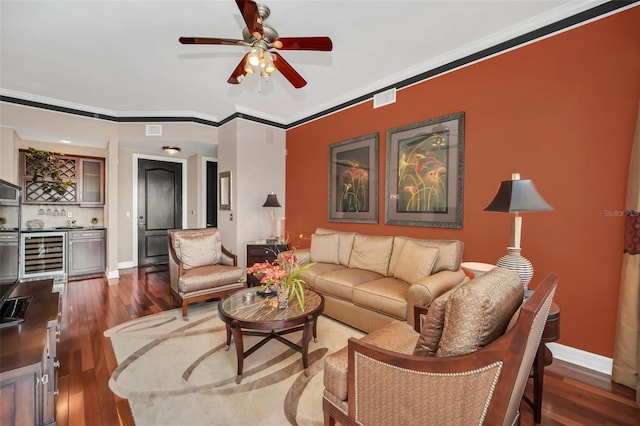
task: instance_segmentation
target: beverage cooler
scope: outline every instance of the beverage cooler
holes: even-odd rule
[[[23,261],[21,265],[21,278],[27,280],[42,277],[52,278],[59,275],[61,276],[66,274],[66,232],[31,232],[21,234],[21,250],[23,254]]]
[[[20,257],[19,248],[19,235],[21,207],[21,191],[19,187],[10,183],[0,179],[0,284],[13,284],[18,282],[19,274],[19,261]]]

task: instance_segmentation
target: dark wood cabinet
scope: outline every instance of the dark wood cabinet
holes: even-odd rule
[[[287,244],[268,244],[255,242],[247,244],[247,267],[251,266],[256,263],[269,262],[273,262],[277,257],[278,253],[288,250]],[[259,280],[251,274],[247,274],[247,280],[248,286],[256,286],[260,285]]]
[[[20,150],[20,165],[22,186],[23,204],[30,204],[54,203],[59,204],[76,204],[89,207],[98,207],[104,205],[104,197],[105,159],[98,157],[92,157],[61,155],[56,154],[55,166],[60,180],[69,184],[64,189],[56,190],[51,186],[54,180],[47,168],[49,163],[45,160],[30,160],[27,156],[27,150]]]
[[[46,425],[55,424],[58,364],[56,351],[60,325],[59,321],[61,309],[59,293],[52,293],[53,279],[21,283],[11,296],[24,296],[32,299],[24,324],[0,328],[0,400],[0,425]]]

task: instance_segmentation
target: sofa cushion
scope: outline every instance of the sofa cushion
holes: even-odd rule
[[[310,257],[311,262],[318,262],[335,264],[339,263],[338,253],[339,245],[339,238],[338,234],[312,234],[311,238]]]
[[[220,236],[219,232],[209,232],[205,231],[184,233],[174,235],[174,247],[177,257],[183,264],[185,270],[199,267],[207,265],[211,265],[220,263],[222,253]]]
[[[483,275],[463,284],[451,294],[446,304],[444,325],[436,356],[440,357],[460,355],[473,352],[485,346],[504,333],[507,326],[514,313],[523,302],[524,290],[520,277],[516,272],[503,268],[497,267]]]
[[[201,290],[219,287],[238,282],[240,278],[244,276],[244,269],[237,267],[217,264],[204,266],[187,270],[183,275],[179,277],[178,283],[180,292],[186,294]]]
[[[427,277],[431,274],[434,265],[439,253],[439,249],[434,247],[429,247],[421,245],[414,241],[407,241],[404,245],[400,258],[395,268],[394,277],[411,284],[415,283],[422,278]]]
[[[366,282],[354,287],[352,301],[356,305],[394,317],[400,320],[406,320],[407,310],[407,295],[409,284],[391,277],[387,277],[376,280]]]
[[[432,273],[436,273],[445,270],[456,271],[460,269],[463,250],[463,245],[461,241],[455,240],[442,240],[420,239],[399,236],[395,236],[392,254],[389,264],[389,275],[393,276],[398,263],[402,256],[402,250],[407,241],[413,241],[419,244],[430,247],[438,247],[439,253],[434,265]]]
[[[363,283],[376,280],[382,278],[383,276],[374,272],[366,270],[354,268],[344,268],[316,276],[314,289],[322,293],[329,294],[335,297],[350,301],[353,299],[353,288]]]
[[[458,287],[458,285],[435,299],[430,305],[426,315],[422,315],[420,327],[421,333],[415,348],[414,355],[427,356],[433,356],[436,354],[444,325],[446,306],[450,296]]]
[[[389,262],[393,245],[393,236],[373,236],[357,234],[354,239],[352,251],[349,263],[349,268],[355,268],[367,270],[386,276],[387,274]]]
[[[361,341],[369,343],[378,347],[392,351],[409,355],[413,352],[418,335],[413,329],[404,322],[398,321],[394,321],[386,326],[376,330],[361,338]],[[324,385],[326,389],[338,398],[343,401],[347,399],[348,362],[348,348],[346,346],[336,352],[325,356],[324,369]]]
[[[344,266],[348,266],[350,258],[354,240],[356,233],[352,232],[348,232],[336,231],[328,229],[322,228],[316,228],[316,234],[337,234],[339,237],[339,247],[338,251],[339,263]]]
[[[300,278],[312,289],[316,289],[316,281],[317,277],[329,272],[345,269],[345,267],[337,264],[323,263],[315,263],[314,265],[300,273]]]

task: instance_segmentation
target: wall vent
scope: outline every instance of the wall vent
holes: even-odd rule
[[[146,130],[145,132],[146,136],[162,136],[162,125],[154,124],[156,125],[146,125]]]
[[[391,104],[396,102],[396,88],[393,88],[386,91],[374,95],[374,100],[373,109],[378,108],[386,105]]]

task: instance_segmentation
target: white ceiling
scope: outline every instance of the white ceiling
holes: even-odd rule
[[[203,45],[180,45],[179,36],[196,36],[240,39],[244,23],[234,0],[210,0],[206,1],[96,0],[16,1],[0,0],[0,94],[13,97],[119,117],[192,117],[219,122],[236,112],[287,125],[489,47],[601,4],[605,0],[578,0],[360,1],[296,1],[264,0],[272,12],[267,22],[283,37],[328,36],[333,40],[333,52],[281,51],[282,56],[309,82],[303,89],[294,89],[277,71],[268,83],[251,74],[239,85],[230,85],[226,81],[247,49],[239,46]]]

